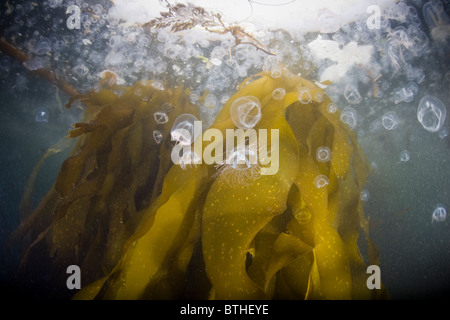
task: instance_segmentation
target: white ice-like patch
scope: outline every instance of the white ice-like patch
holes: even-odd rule
[[[332,60],[335,64],[325,69],[320,75],[320,81],[329,80],[333,82],[337,82],[346,75],[346,74],[354,65],[367,66],[370,64],[372,56],[374,52],[374,47],[369,45],[362,46],[357,44],[356,42],[350,42],[341,49],[338,42],[330,40],[323,40],[320,35],[314,40],[308,44],[310,51],[315,63],[318,65],[326,59]]]

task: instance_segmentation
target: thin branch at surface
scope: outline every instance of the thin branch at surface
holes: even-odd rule
[[[154,28],[158,29],[169,28],[173,32],[177,32],[192,29],[196,27],[201,27],[209,32],[221,34],[230,33],[235,39],[235,46],[242,44],[246,44],[254,46],[255,48],[264,52],[270,55],[276,55],[270,51],[250,34],[244,30],[245,29],[238,25],[226,25],[222,20],[222,16],[218,13],[213,13],[208,11],[201,7],[195,6],[189,2],[188,5],[180,4],[172,5],[166,0],[167,12],[161,12],[160,16],[144,24],[143,27],[148,28]]]

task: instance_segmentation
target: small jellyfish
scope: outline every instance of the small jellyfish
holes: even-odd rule
[[[32,71],[44,68],[45,66],[45,60],[41,57],[35,57],[24,61],[23,64],[27,69]]]
[[[337,108],[336,104],[332,103],[330,103],[329,105],[328,103],[327,109],[329,113],[334,113],[336,112],[338,108]]]
[[[172,141],[175,141],[181,145],[190,145],[197,137],[199,133],[194,131],[194,122],[199,120],[193,115],[185,113],[178,116],[175,120],[173,124],[172,128],[170,132]]]
[[[432,223],[435,222],[444,222],[446,219],[447,211],[446,213],[446,209],[443,204],[438,204],[435,208],[432,215]]]
[[[317,17],[317,21],[319,25],[319,29],[321,33],[333,33],[339,30],[341,26],[342,22],[341,20],[341,16],[336,14],[326,8],[324,9],[319,10]]]
[[[400,161],[403,162],[408,162],[410,159],[410,154],[408,150],[403,150],[400,154]]]
[[[369,132],[373,134],[378,132],[382,127],[382,124],[380,119],[375,119],[369,126]]]
[[[294,217],[299,223],[303,224],[308,223],[311,219],[312,216],[310,211],[306,206],[302,208],[298,208],[294,213]]]
[[[157,90],[163,91],[164,89],[164,85],[159,81],[153,81],[151,84],[151,86]]]
[[[45,108],[38,108],[33,119],[37,122],[48,122],[49,120],[49,113],[47,109]]]
[[[283,88],[277,88],[273,90],[272,95],[273,99],[278,100],[282,100],[286,94],[286,90]]]
[[[35,47],[34,49],[34,53],[38,55],[44,55],[50,52],[51,50],[51,42],[48,38],[42,37],[38,42]]]
[[[153,133],[153,137],[156,143],[159,144],[162,142],[163,138],[163,134],[158,130],[154,130]]]
[[[217,103],[217,98],[216,96],[212,94],[208,94],[205,98],[204,102],[205,106],[209,108],[213,108],[216,107]]]
[[[300,87],[297,91],[298,100],[303,104],[308,104],[312,101],[312,97],[310,92],[308,88],[304,87]]]
[[[424,19],[426,23],[431,31],[431,34],[434,40],[445,40],[448,36],[448,27],[450,24],[450,19],[441,3],[437,1],[428,1],[422,8]]]
[[[382,123],[383,127],[387,130],[393,130],[397,128],[399,123],[399,119],[397,114],[393,111],[390,111],[383,114],[382,119]]]
[[[345,107],[342,111],[341,116],[340,118],[342,122],[346,123],[351,129],[354,129],[356,127],[357,123],[357,113],[355,109],[351,107]]]
[[[278,66],[274,66],[271,71],[271,77],[274,78],[280,78],[282,74],[282,70]]]
[[[78,64],[80,65],[75,66],[72,70],[78,77],[83,78],[88,74],[89,70],[89,69],[86,65],[82,64]]]
[[[435,132],[439,131],[443,124],[445,120],[446,116],[446,109],[444,105],[441,100],[433,96],[427,95],[420,100],[419,105],[417,112],[417,117],[419,121],[426,130],[430,132]]]
[[[448,129],[446,128],[444,128],[440,130],[438,136],[439,134],[440,139],[443,139],[447,137],[448,135]]]
[[[397,104],[403,102],[410,102],[413,100],[414,94],[414,93],[406,88],[402,87],[404,88],[398,88],[394,90],[394,103]]]
[[[252,128],[258,123],[261,118],[261,105],[259,99],[253,96],[245,96],[235,100],[232,104],[230,108],[231,117],[233,122],[238,128],[243,129],[247,129]]]
[[[330,160],[331,156],[331,152],[329,148],[325,146],[324,146],[317,148],[316,155],[316,157],[317,161],[322,162],[327,162]]]
[[[362,100],[362,98],[358,90],[355,86],[349,84],[345,87],[344,94],[345,99],[351,104],[359,104]]]
[[[327,176],[323,175],[319,175],[315,178],[314,183],[317,189],[327,186],[329,184],[329,180]]]
[[[162,111],[158,111],[153,114],[155,122],[158,124],[162,124],[167,123],[169,119],[166,113]]]
[[[364,202],[367,202],[368,201],[370,197],[370,193],[367,189],[363,189],[360,194],[360,200]]]

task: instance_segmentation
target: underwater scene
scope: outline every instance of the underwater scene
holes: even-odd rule
[[[450,207],[450,146],[448,110],[450,99],[450,0],[235,0],[225,1],[191,0],[3,0],[0,5],[0,247],[0,287],[4,296],[30,299],[181,300],[265,300],[430,299],[446,297],[450,291],[450,227],[446,212]]]

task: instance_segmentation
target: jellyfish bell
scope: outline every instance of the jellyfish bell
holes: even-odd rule
[[[419,105],[417,111],[417,118],[424,128],[426,130],[433,133],[439,131],[445,121],[446,115],[446,108],[442,101],[436,97],[430,95],[426,95],[420,100]]]
[[[176,141],[177,144],[184,145],[189,145],[199,136],[201,132],[195,132],[194,127],[194,122],[199,120],[193,115],[185,113],[178,116],[175,120],[173,124],[172,128],[170,132],[172,141]]]
[[[254,96],[245,96],[235,100],[232,104],[230,108],[231,117],[233,122],[238,128],[243,129],[249,129],[254,127],[258,123],[261,118],[261,106],[260,102],[258,98]]]
[[[432,215],[432,223],[435,222],[444,222],[446,219],[447,214],[445,206],[442,204],[437,204],[435,208]]]
[[[383,114],[382,118],[382,122],[381,120],[383,127],[387,130],[393,130],[397,128],[399,124],[399,118],[395,111],[390,111]]]
[[[317,161],[322,162],[327,162],[329,161],[331,157],[331,153],[330,148],[329,148],[325,146],[321,146],[323,147],[319,147],[316,152],[316,157]]]
[[[40,108],[35,111],[34,121],[37,122],[48,122],[49,120],[49,113],[48,109],[44,108]]]
[[[319,189],[322,188],[328,185],[329,184],[329,180],[327,176],[323,175],[319,175],[315,178],[314,183],[314,184],[318,190]]]

